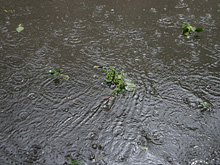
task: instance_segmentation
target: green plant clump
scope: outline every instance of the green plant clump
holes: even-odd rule
[[[121,72],[117,72],[111,65],[109,68],[110,69],[103,68],[105,67],[94,66],[94,68],[102,68],[100,69],[106,72],[106,76],[104,80],[106,84],[110,86],[114,86],[114,94],[117,95],[120,93],[121,93],[126,90],[129,91],[133,91],[136,86],[132,81],[128,81],[124,80],[124,72],[126,72],[122,70]]]
[[[200,32],[205,31],[201,28],[198,28],[194,27],[189,24],[183,24],[182,27],[183,31],[183,35],[187,36],[187,38],[193,37],[192,36],[192,32]]]
[[[67,75],[61,74],[61,70],[59,67],[56,71],[55,69],[49,70],[48,74],[49,73],[51,78],[52,77],[60,76],[65,80],[69,80],[69,76]]]

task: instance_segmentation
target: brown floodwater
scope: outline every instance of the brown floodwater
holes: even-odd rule
[[[84,164],[113,165],[220,165],[220,34],[220,0],[214,0],[51,0],[0,0],[0,7],[0,107],[0,164],[28,165],[33,164],[58,165],[71,164],[71,160],[77,160]],[[113,66],[117,71],[126,70],[125,79],[132,80],[137,86],[133,92],[125,92],[107,101],[113,90],[104,84],[105,73],[92,66]],[[192,38],[188,38],[182,35],[182,24],[188,24],[205,29]],[[60,67],[62,73],[69,75],[70,79],[66,81],[61,78],[53,78],[48,76],[48,71]],[[206,110],[199,105],[204,102],[209,102],[212,106]],[[20,32],[15,31],[19,24],[23,24],[24,30]]]

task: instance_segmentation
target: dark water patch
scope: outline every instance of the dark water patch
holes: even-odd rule
[[[48,79],[48,81],[42,83],[44,84],[41,85],[42,89],[40,90],[42,93],[41,95],[49,100],[49,102],[54,102],[54,104],[58,103],[60,101],[56,101],[57,99],[60,100],[62,98],[63,100],[66,96],[66,91],[64,91],[65,87],[64,89],[65,85],[64,87],[65,84],[62,84],[62,85],[58,83],[56,86],[56,82],[55,80],[57,79]]]
[[[8,67],[13,68],[19,68],[17,69],[22,68],[23,68],[25,64],[24,63],[23,59],[21,57],[17,56],[16,56],[10,55],[12,56],[7,56],[2,60],[4,61],[7,66],[8,64]]]
[[[32,2],[24,0],[18,4],[13,1],[3,2],[1,8],[0,32],[2,37],[0,49],[2,56],[0,63],[1,70],[0,91],[1,104],[0,115],[1,125],[0,144],[1,162],[8,164],[69,164],[71,160],[79,160],[88,164],[218,164],[219,146],[219,111],[219,39],[218,35],[219,21],[219,5],[215,0],[203,1],[171,1],[164,0],[159,3],[155,1],[87,1],[82,2],[65,0],[61,1],[46,1]],[[104,84],[105,73],[93,68],[94,65],[115,67],[117,71],[126,70],[125,79],[132,80],[137,86],[133,92],[126,92],[112,99],[108,99],[113,91]],[[181,27],[183,23],[188,23],[206,30],[190,40],[183,36]],[[60,67],[62,73],[69,75],[70,79],[66,81],[59,77],[55,78],[48,77],[48,71]],[[213,111],[202,111],[198,105],[204,101],[210,101]],[[25,31],[18,33],[15,29],[22,22]],[[3,11],[12,9],[11,13]]]

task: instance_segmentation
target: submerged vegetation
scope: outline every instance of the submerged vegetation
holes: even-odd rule
[[[189,24],[183,24],[182,27],[183,31],[183,35],[187,36],[187,38],[193,37],[192,36],[192,32],[200,32],[205,31],[201,28],[198,28],[194,27]]]
[[[200,103],[199,107],[203,108],[202,109],[202,111],[209,110],[207,111],[211,111],[211,104],[207,101],[203,101],[205,102]]]
[[[56,71],[55,69],[49,70],[48,74],[49,72],[50,77],[55,77],[59,76],[63,78],[65,80],[69,80],[69,76],[67,75],[65,75],[61,73],[61,69],[59,67]]]
[[[121,72],[117,72],[111,65],[109,68],[106,68],[98,66],[94,66],[94,68],[99,68],[107,73],[106,74],[106,75],[104,80],[107,85],[112,87],[114,88],[114,92],[113,93],[115,96],[119,94],[119,93],[123,93],[125,90],[129,91],[133,91],[135,89],[136,85],[131,81],[124,80],[124,72],[126,71],[122,70]]]
[[[84,165],[84,163],[78,160],[73,159],[73,161],[72,159],[69,165]]]

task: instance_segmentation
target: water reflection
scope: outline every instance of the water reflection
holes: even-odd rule
[[[220,5],[215,0],[203,1],[171,1],[165,0],[159,3],[153,0],[147,1],[88,1],[42,1],[32,2],[24,0],[19,4],[9,1],[2,2],[0,32],[2,36],[0,50],[2,57],[0,63],[1,71],[0,90],[1,106],[0,113],[1,127],[0,142],[1,162],[8,164],[69,164],[71,159],[76,159],[88,164],[219,164],[219,119],[220,115],[218,110],[220,106],[219,99],[220,94],[219,59],[219,40],[218,33]],[[133,80],[138,87],[132,92],[126,92],[116,98],[106,101],[113,91],[102,83],[105,75],[98,70],[93,69],[93,65],[104,66],[113,66],[118,70],[126,70],[125,78]],[[181,35],[182,31],[181,27],[183,23],[189,23],[206,30],[197,37],[190,40]],[[62,79],[48,77],[47,71],[60,67],[62,72],[70,76],[70,80],[66,82]],[[209,101],[212,106],[212,111],[202,111],[198,105],[204,101]],[[15,29],[21,22],[26,29],[18,34]],[[8,13],[3,10],[13,10]]]

